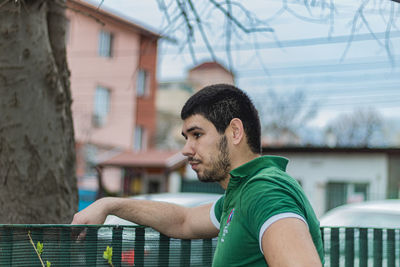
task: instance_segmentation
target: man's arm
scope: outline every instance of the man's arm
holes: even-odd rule
[[[298,267],[311,266],[320,267],[322,264],[306,224],[302,220],[295,218],[286,218],[277,221],[270,225],[264,233],[262,237],[262,247],[264,254],[264,256],[269,266],[274,267],[278,266],[281,267]]]
[[[75,215],[72,224],[103,224],[107,215],[114,215],[137,224],[149,226],[166,235],[175,238],[186,239],[207,238],[211,238],[218,235],[218,231],[211,221],[210,216],[210,211],[212,203],[196,207],[190,208],[169,203],[156,201],[142,200],[119,198],[105,198],[98,200],[88,207]]]

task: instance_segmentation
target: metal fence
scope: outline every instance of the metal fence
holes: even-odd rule
[[[325,261],[325,266],[329,266],[333,267],[340,266],[351,267],[356,266],[365,267],[369,266],[374,267],[380,267],[385,266],[389,267],[400,266],[400,229],[357,228],[321,228],[321,231],[324,243]]]
[[[165,267],[174,266],[211,266],[213,254],[216,246],[216,239],[194,240],[183,240],[169,238],[147,227],[135,226],[105,226],[101,225],[87,226],[55,225],[0,225],[0,266],[50,266],[54,267],[65,266],[160,266]],[[338,228],[321,228],[324,243],[325,261],[325,266],[374,266],[400,266],[400,229]]]

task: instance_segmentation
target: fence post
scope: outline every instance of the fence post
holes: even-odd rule
[[[112,261],[113,265],[117,267],[121,266],[121,262],[122,246],[122,231],[123,233],[122,227],[118,226],[114,226],[112,231],[113,235],[112,236],[112,247],[113,251],[112,256]]]
[[[339,228],[331,228],[331,237],[330,244],[331,242],[330,253],[330,266],[333,267],[339,267],[339,256],[340,258],[339,249]]]
[[[374,229],[373,244],[374,244],[373,253],[374,262],[373,266],[376,267],[382,267],[382,229]]]
[[[12,265],[13,239],[13,229],[12,229],[8,227],[3,227],[0,237],[0,266],[10,266]]]
[[[368,265],[368,229],[364,228],[360,228],[359,231],[359,253],[360,267],[367,267]]]
[[[87,266],[95,267],[97,263],[97,236],[97,230],[99,229],[92,227],[88,227],[87,230],[85,242],[86,265]]]
[[[181,246],[180,261],[180,265],[181,267],[185,267],[190,266],[191,250],[191,240],[181,240]]]
[[[143,267],[144,265],[144,258],[145,234],[145,228],[141,227],[137,227],[136,229],[135,227],[135,238],[134,253],[135,251],[134,258],[134,263],[136,267]]]
[[[60,237],[60,244],[59,261],[62,265],[63,266],[68,267],[70,266],[71,248],[71,228],[63,227],[59,230],[61,230]]]
[[[346,228],[345,231],[345,266],[348,267],[354,267],[354,228]]]
[[[203,239],[203,266],[211,266],[212,264],[212,258],[213,260],[212,253],[212,240],[210,239]]]
[[[395,254],[396,250],[395,239],[395,230],[393,229],[387,229],[387,256],[388,262],[387,260],[388,265],[386,266],[391,267],[395,267]]]
[[[159,260],[158,264],[159,266],[168,267],[169,265],[169,254],[170,242],[170,238],[160,233],[159,246]]]

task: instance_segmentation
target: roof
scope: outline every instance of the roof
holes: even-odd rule
[[[370,153],[396,154],[400,155],[400,148],[376,148],[354,147],[326,147],[320,146],[322,147],[302,146],[292,146],[272,147],[263,145],[262,150],[262,154],[275,153]]]
[[[189,72],[200,70],[218,69],[220,69],[224,70],[228,73],[232,74],[232,72],[230,71],[225,67],[221,64],[217,62],[213,61],[208,61],[210,62],[204,62],[190,69]]]
[[[128,29],[133,30],[139,32],[144,35],[153,37],[154,38],[161,38],[162,36],[154,31],[149,29],[149,27],[142,26],[137,23],[132,21],[131,19],[125,18],[120,14],[118,14],[114,11],[106,11],[103,6],[99,7],[86,1],[80,0],[67,0],[67,6],[73,11],[83,11],[83,13],[95,19],[102,21],[101,17],[108,19],[114,22],[122,25],[127,27]]]
[[[120,153],[104,161],[100,162],[96,165],[105,167],[106,166],[119,167],[156,168],[175,169],[180,167],[186,164],[186,157],[182,155],[181,151],[168,151],[150,150],[148,151],[139,151],[141,152],[125,151]]]

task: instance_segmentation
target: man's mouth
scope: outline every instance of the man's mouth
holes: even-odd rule
[[[196,160],[189,160],[189,164],[191,165],[192,169],[194,169],[194,171],[197,167],[201,162],[202,161]]]

